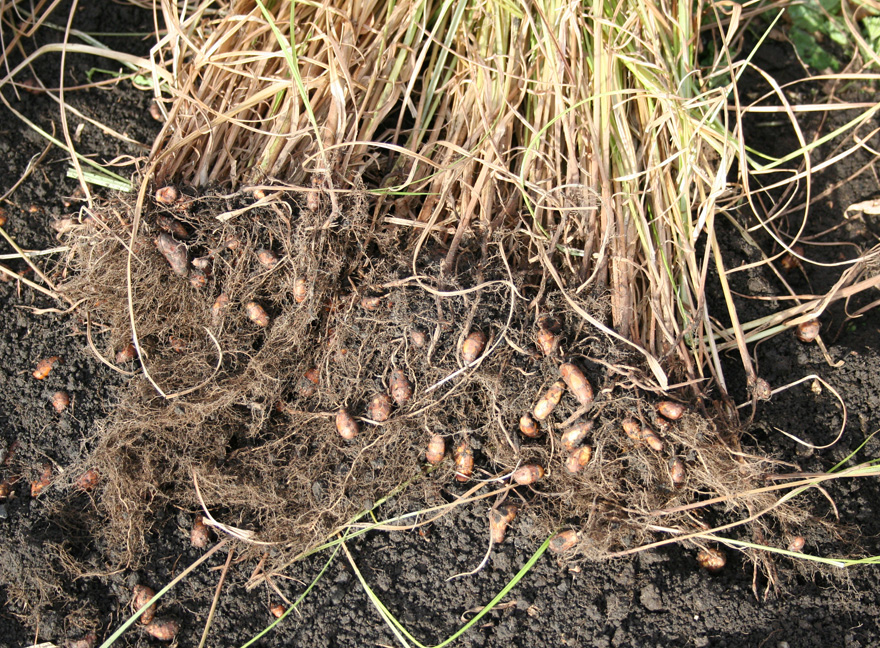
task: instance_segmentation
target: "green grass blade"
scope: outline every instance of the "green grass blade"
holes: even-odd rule
[[[277,619],[250,640],[241,646],[241,648],[247,648],[260,639],[280,623],[293,611],[297,608],[313,588],[321,579],[326,571],[335,559],[339,549],[338,545],[327,560],[318,574],[290,607],[286,610],[282,616]]]
[[[391,630],[405,648],[409,646],[407,640],[418,648],[443,648],[453,642],[478,622],[481,618],[487,614],[525,577],[548,548],[554,534],[547,538],[517,573],[499,592],[492,600],[469,621],[448,638],[432,647],[428,647],[416,640],[393,615],[369,586],[360,571],[344,543],[342,545],[350,564],[362,586],[379,613],[388,625]]]

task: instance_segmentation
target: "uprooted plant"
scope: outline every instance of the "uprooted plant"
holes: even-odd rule
[[[506,497],[539,513],[536,534],[575,525],[579,555],[598,557],[630,551],[662,532],[705,545],[708,535],[693,506],[708,496],[744,514],[755,540],[784,543],[808,522],[807,512],[765,485],[780,463],[743,448],[718,349],[737,346],[754,398],[770,395],[751,363],[746,337],[813,318],[831,299],[876,285],[871,253],[853,262],[833,296],[805,303],[776,320],[740,325],[716,230],[723,218],[736,224],[748,208],[782,252],[806,261],[797,239],[764,218],[753,174],[774,172],[788,160],[766,162],[744,146],[736,81],[750,63],[729,58],[744,17],[738,5],[674,3],[474,3],[443,1],[326,4],[238,0],[185,15],[163,2],[164,34],[153,51],[154,86],[166,123],[153,148],[136,200],[119,196],[68,229],[74,275],[62,288],[104,332],[90,343],[106,362],[132,341],[137,351],[131,390],[107,424],[89,461],[115,487],[100,494],[110,525],[103,529],[126,560],[139,552],[150,511],[172,502],[212,511],[226,530],[252,529],[260,542],[279,543],[295,556],[348,525],[373,502],[419,476],[429,442],[439,467],[424,481],[423,496],[471,479],[511,484]],[[704,294],[715,280],[727,311],[711,314]],[[707,31],[718,41],[714,60],[697,64]],[[791,172],[794,180],[809,176],[812,143],[803,145],[806,172]],[[853,132],[877,112],[870,107],[848,125]]]

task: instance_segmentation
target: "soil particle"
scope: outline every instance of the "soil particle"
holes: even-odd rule
[[[650,611],[659,611],[664,608],[659,588],[653,583],[643,587],[640,592],[640,601],[643,606]]]

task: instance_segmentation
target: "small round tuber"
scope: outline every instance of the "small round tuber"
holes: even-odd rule
[[[80,490],[88,492],[94,489],[100,481],[100,475],[96,469],[89,469],[79,477],[75,483],[75,487]]]
[[[367,407],[367,414],[370,419],[376,422],[385,422],[390,418],[392,407],[392,399],[386,393],[379,393],[374,396]]]
[[[482,331],[476,330],[470,332],[462,342],[461,351],[461,356],[465,363],[469,364],[477,360],[484,351],[487,340],[486,336]]]
[[[550,542],[548,547],[551,552],[558,553],[563,553],[573,548],[578,542],[578,534],[573,530],[569,529],[560,532],[553,537]]]
[[[379,310],[382,304],[382,296],[364,296],[361,300],[361,306],[364,310],[371,311],[375,311]]]
[[[53,367],[59,360],[59,356],[51,356],[53,357],[46,358],[39,361],[32,375],[35,379],[41,380],[45,379],[51,372]]]
[[[116,353],[115,358],[117,364],[126,364],[134,360],[137,356],[137,350],[134,344],[130,342],[123,347]]]
[[[70,404],[70,395],[64,390],[55,392],[52,396],[51,401],[53,407],[57,413],[62,413]]]
[[[669,420],[676,420],[680,419],[686,410],[685,405],[671,401],[662,401],[657,403],[656,407],[659,414]]]
[[[686,468],[684,462],[679,458],[675,458],[670,465],[670,476],[673,484],[677,489],[683,485],[686,478]]]
[[[628,438],[635,442],[640,442],[643,438],[641,425],[636,420],[631,417],[627,417],[622,423],[622,426]]]
[[[508,526],[516,516],[518,509],[513,503],[506,503],[490,510],[489,515],[489,520],[490,536],[493,543],[498,544],[504,542],[505,533]]]
[[[801,552],[805,545],[805,538],[801,536],[796,536],[792,538],[790,543],[787,548],[789,551],[796,552]]]
[[[179,623],[173,619],[167,618],[155,619],[149,624],[145,626],[144,630],[154,638],[163,641],[169,642],[173,640],[179,630]]]
[[[205,523],[202,515],[196,515],[191,531],[190,537],[191,545],[197,548],[203,548],[207,546],[210,538],[210,529]]]
[[[215,326],[219,324],[223,313],[229,302],[229,296],[225,293],[221,293],[216,299],[212,307],[212,321]]]
[[[270,318],[262,306],[255,302],[252,301],[245,304],[245,311],[248,318],[255,324],[261,327],[267,327],[270,322]]]
[[[445,455],[445,446],[446,446],[444,437],[438,434],[434,434],[431,438],[428,444],[426,455],[426,459],[430,464],[435,465],[439,464],[443,459]]]
[[[413,387],[403,370],[396,369],[391,372],[389,383],[390,395],[398,406],[403,407],[411,398],[413,394]]]
[[[457,446],[454,453],[454,457],[456,472],[456,480],[460,482],[465,482],[469,480],[473,472],[474,462],[473,453],[467,440],[465,440]]]
[[[582,371],[577,366],[572,363],[563,363],[560,367],[560,373],[563,379],[582,406],[589,406],[592,402],[594,398],[594,393],[592,387]]]
[[[154,590],[147,586],[136,584],[133,589],[133,596],[131,604],[132,609],[136,612],[145,606],[147,606],[155,595]],[[155,603],[145,609],[139,619],[140,623],[144,624],[148,624],[154,619],[156,606]]]
[[[578,423],[571,427],[562,434],[561,439],[562,444],[565,449],[570,452],[576,449],[582,443],[593,427],[592,421]]]
[[[51,483],[52,473],[52,465],[47,463],[43,467],[40,477],[38,479],[31,482],[31,497],[34,498],[40,495],[43,489]]]
[[[157,189],[155,193],[155,201],[164,205],[172,205],[180,200],[180,192],[176,187],[169,185]]]
[[[821,326],[820,321],[813,319],[799,324],[795,331],[796,336],[801,342],[808,343],[815,341],[819,334]]]
[[[336,415],[336,427],[339,434],[344,440],[352,440],[359,434],[359,425],[351,415],[345,408],[341,408]]]
[[[300,381],[300,386],[299,391],[300,395],[307,398],[312,396],[316,393],[319,382],[319,371],[316,367],[312,367],[305,371]]]
[[[420,349],[425,347],[427,343],[427,337],[425,333],[418,329],[414,328],[410,330],[410,341],[412,342],[413,346]]]
[[[512,473],[511,478],[513,482],[519,485],[530,485],[538,481],[544,476],[545,472],[542,466],[535,464],[526,464],[517,469]]]
[[[528,438],[538,438],[542,432],[530,414],[526,413],[520,418],[519,427],[520,430],[523,435]]]
[[[642,438],[653,451],[661,452],[665,449],[665,444],[655,432],[649,428],[645,427],[642,431]]]
[[[565,389],[565,383],[561,381],[556,381],[548,390],[544,395],[540,397],[533,409],[534,418],[540,421],[545,420],[553,411],[560,401]]]
[[[279,261],[279,256],[269,249],[261,248],[256,251],[257,258],[260,264],[269,269],[275,267]]]
[[[270,607],[270,611],[274,617],[280,618],[286,613],[286,608],[281,604],[277,604]]]
[[[699,552],[696,559],[700,567],[711,573],[717,573],[726,565],[726,557],[724,553],[718,549],[711,548],[702,550]]]
[[[310,282],[304,277],[297,277],[294,282],[293,287],[293,296],[296,303],[302,303],[307,299],[310,288]]]
[[[536,336],[536,344],[545,356],[551,356],[558,344],[558,336],[556,335],[542,322],[539,326],[539,330]]]
[[[581,471],[589,462],[592,456],[592,448],[589,446],[581,446],[573,451],[566,460],[565,467],[569,473],[574,474]]]

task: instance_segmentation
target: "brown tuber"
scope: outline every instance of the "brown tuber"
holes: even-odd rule
[[[593,427],[593,421],[588,421],[577,423],[562,434],[561,441],[564,448],[570,452],[576,449],[582,443]]]
[[[51,398],[51,402],[53,407],[57,413],[61,413],[67,409],[70,404],[70,397],[68,393],[62,390],[54,393]]]
[[[299,392],[302,397],[311,397],[316,393],[319,380],[319,372],[316,367],[312,367],[306,371],[300,381],[300,387]]]
[[[477,360],[484,351],[487,340],[486,336],[482,331],[476,330],[470,332],[463,341],[461,347],[461,356],[465,363],[469,364]]]
[[[530,414],[526,413],[520,418],[519,427],[522,434],[528,438],[536,438],[540,436],[541,432],[536,423]]]
[[[565,389],[565,383],[561,381],[556,381],[538,401],[534,407],[533,412],[534,418],[540,421],[545,420],[553,411],[560,401]]]
[[[293,294],[294,300],[298,303],[303,303],[308,297],[310,287],[309,282],[305,277],[297,277],[294,282],[293,289]]]
[[[426,459],[430,464],[435,465],[439,464],[443,459],[445,455],[445,439],[440,434],[435,434],[430,439],[426,453]]]
[[[389,383],[389,388],[391,396],[398,406],[403,407],[411,398],[413,394],[413,387],[403,370],[396,369],[391,372]]]
[[[155,195],[156,202],[165,205],[172,205],[180,200],[180,192],[176,187],[169,185],[157,189]]]
[[[622,426],[628,438],[635,442],[640,442],[642,439],[642,429],[640,424],[634,419],[628,416],[622,423]]]
[[[796,329],[795,332],[797,339],[805,343],[811,343],[818,337],[821,326],[819,320],[813,319],[799,324]]]
[[[592,448],[589,446],[581,446],[573,451],[565,461],[565,467],[568,472],[572,474],[580,472],[583,468],[587,466],[592,456]]]
[[[560,373],[563,379],[582,406],[589,406],[592,402],[594,398],[594,393],[592,387],[581,370],[575,365],[571,363],[563,363],[560,367]]]
[[[392,406],[392,400],[386,393],[379,393],[373,397],[367,407],[367,414],[369,418],[376,422],[384,422],[388,420],[391,414]]]
[[[100,475],[96,469],[89,469],[81,475],[74,484],[77,489],[87,492],[92,490],[97,486],[100,481]]]
[[[267,249],[261,248],[256,251],[257,258],[260,264],[269,269],[273,268],[279,263],[279,258],[277,254]]]
[[[511,477],[512,481],[518,485],[530,485],[543,478],[545,472],[542,466],[535,464],[526,464],[517,469],[513,472]]]
[[[150,115],[152,119],[159,122],[164,121],[164,117],[162,113],[161,109],[158,103],[154,101],[150,105],[148,110]]]
[[[137,349],[133,343],[129,343],[123,347],[116,353],[115,358],[117,364],[126,364],[137,358]]]
[[[558,336],[555,334],[542,322],[539,326],[539,330],[536,339],[537,345],[544,355],[548,356],[552,355],[558,344]]]
[[[787,548],[788,551],[797,552],[801,552],[805,545],[805,539],[801,536],[796,536],[791,539],[791,541]]]
[[[210,529],[205,523],[202,515],[196,515],[191,531],[190,536],[191,546],[198,548],[203,548],[207,546],[210,538]]]
[[[50,485],[52,474],[52,468],[51,464],[44,464],[40,477],[38,479],[31,482],[31,497],[34,498],[38,496],[46,486]]]
[[[174,273],[179,276],[184,277],[188,276],[189,270],[186,245],[176,240],[170,235],[166,233],[162,233],[156,238],[155,242],[158,249],[165,258]]]
[[[467,440],[465,440],[457,446],[454,453],[454,457],[456,472],[456,480],[460,482],[465,482],[469,480],[473,472],[474,462],[473,453]]]
[[[245,304],[245,311],[249,320],[261,327],[266,327],[270,324],[270,319],[267,313],[258,303],[252,301]]]
[[[212,306],[212,321],[215,326],[219,324],[223,313],[229,302],[229,296],[225,293],[221,293],[217,298]]]
[[[167,618],[161,618],[153,621],[144,628],[146,632],[154,638],[163,641],[169,642],[173,640],[179,630],[179,623],[173,619]]]
[[[364,296],[361,300],[360,304],[363,309],[369,311],[375,311],[379,310],[382,304],[382,296]]]
[[[506,503],[490,510],[489,515],[489,519],[490,537],[493,543],[498,544],[504,542],[505,533],[508,526],[513,520],[518,512],[518,508],[513,503]]]
[[[155,595],[154,590],[147,586],[136,584],[133,589],[132,609],[136,612],[148,604]],[[153,619],[155,615],[155,604],[152,604],[144,610],[139,619],[142,624],[149,624]]]
[[[673,484],[677,489],[683,485],[686,478],[686,468],[684,463],[681,459],[677,458],[672,461],[670,468],[670,476]]]
[[[660,452],[664,452],[665,444],[655,432],[649,428],[645,427],[642,432],[642,438],[653,451]]]
[[[52,370],[53,366],[59,361],[59,356],[53,356],[48,358],[43,359],[38,362],[36,367],[32,374],[33,377],[38,380],[42,380],[46,378]]]
[[[700,567],[711,573],[717,573],[725,566],[726,562],[725,554],[721,550],[711,548],[702,550],[699,552],[696,559]]]
[[[178,239],[189,239],[190,234],[184,225],[178,221],[166,215],[161,215],[160,213],[156,220],[157,225],[163,230],[171,234]]]
[[[280,618],[286,613],[286,608],[281,604],[277,604],[270,607],[270,611],[274,617]]]
[[[667,419],[674,421],[680,419],[686,410],[685,405],[671,401],[662,401],[657,403],[656,407],[659,414]]]
[[[550,542],[548,547],[551,552],[558,553],[563,553],[568,551],[573,548],[578,542],[578,538],[577,533],[573,530],[569,529],[560,532],[553,537]]]
[[[339,434],[344,440],[352,440],[359,434],[359,425],[345,408],[341,408],[336,415],[336,427]]]
[[[410,330],[410,340],[415,347],[420,349],[425,347],[427,343],[427,337],[425,333],[418,329],[414,328]]]

